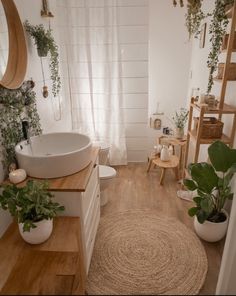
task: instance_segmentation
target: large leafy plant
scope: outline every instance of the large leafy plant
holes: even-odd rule
[[[214,222],[223,222],[226,218],[222,211],[227,199],[231,200],[233,196],[231,189],[230,183],[233,176],[236,171],[236,149],[230,149],[227,145],[220,141],[216,141],[208,147],[208,153],[211,164],[205,162],[190,164],[189,167],[189,172],[192,178],[193,179],[184,179],[184,184],[191,192],[196,190],[197,194],[193,199],[196,205],[194,207],[190,208],[188,212],[190,216],[197,216],[199,223],[203,223],[207,220]]]
[[[46,30],[42,24],[38,25],[32,25],[26,20],[24,23],[25,29],[34,40],[36,47],[37,45],[38,55],[41,56],[47,56],[48,52],[50,53],[50,62],[49,67],[51,72],[52,88],[52,92],[54,97],[56,97],[59,93],[61,86],[61,80],[59,74],[59,60],[58,47],[56,43],[52,34],[52,30],[50,29]]]
[[[8,185],[4,185],[2,194],[0,196],[0,207],[4,210],[9,210],[10,214],[14,217],[16,217],[18,223],[23,223],[23,231],[30,231],[31,228],[36,228],[35,222],[41,221],[45,219],[47,220],[51,219],[57,215],[57,213],[63,211],[64,207],[52,201],[53,196],[48,190],[48,184],[45,182],[41,182],[33,180],[28,180],[26,186],[22,187],[18,187],[14,184]]]

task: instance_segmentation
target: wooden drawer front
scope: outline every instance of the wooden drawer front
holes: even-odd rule
[[[96,188],[97,190],[97,186],[99,183],[98,168],[97,164],[92,173],[88,184],[86,190],[83,194],[82,200],[82,204],[83,218],[85,218],[86,214],[86,213],[90,207],[92,202],[92,199],[94,195]]]
[[[92,201],[89,208],[86,213],[85,216],[83,223],[84,227],[84,233],[86,238],[87,238],[91,229],[93,225],[93,223],[94,215],[95,217],[98,210],[100,211],[100,188],[99,184],[98,184],[93,196]]]
[[[93,221],[92,227],[89,235],[88,236],[86,243],[86,261],[87,259],[86,266],[86,271],[88,274],[90,264],[93,251],[97,231],[100,219],[100,203],[98,203],[98,207],[95,215]]]

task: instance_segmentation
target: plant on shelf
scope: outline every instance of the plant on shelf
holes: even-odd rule
[[[34,91],[33,92],[34,82],[31,80],[24,82],[21,87],[15,90],[11,90],[1,87],[0,90],[0,143],[2,152],[3,160],[2,158],[4,170],[7,170],[12,163],[16,163],[15,149],[15,145],[19,142],[24,139],[22,129],[22,120],[26,116],[30,126],[30,131],[32,136],[41,134],[42,133],[39,116],[37,112],[36,99],[36,95]]]
[[[214,72],[216,71],[219,60],[219,56],[221,49],[222,44],[224,35],[226,34],[227,24],[228,26],[229,21],[226,14],[226,6],[230,4],[233,4],[233,0],[215,0],[215,5],[213,13],[210,15],[212,16],[209,29],[211,48],[210,52],[208,56],[207,64],[210,70],[209,71],[209,76],[207,90],[207,94],[210,94],[212,87],[214,83],[213,78]]]
[[[49,67],[51,72],[52,88],[52,92],[54,97],[56,97],[59,93],[61,86],[61,80],[59,74],[59,60],[58,47],[56,43],[52,34],[52,30],[50,29],[46,30],[42,24],[38,25],[32,25],[26,20],[24,23],[25,29],[34,40],[36,47],[37,45],[37,50],[39,57],[46,57],[50,52],[50,62]]]
[[[64,206],[61,206],[57,203],[52,200],[53,196],[48,190],[48,184],[45,182],[41,182],[33,180],[28,180],[24,187],[19,187],[13,184],[9,185],[3,185],[3,191],[0,197],[0,206],[3,210],[7,210],[10,212],[11,216],[15,217],[19,225],[19,229],[22,236],[25,240],[31,243],[40,243],[46,240],[50,236],[52,229],[52,219],[60,212],[64,211]],[[37,232],[33,230],[37,228]]]
[[[176,111],[174,116],[172,118],[174,124],[176,129],[176,137],[178,138],[182,138],[184,134],[184,128],[187,122],[188,118],[189,111],[184,108],[180,108],[180,111],[178,112]]]
[[[196,205],[194,207],[190,208],[188,212],[191,217],[195,216],[194,226],[199,236],[208,241],[216,241],[222,238],[226,232],[228,220],[228,216],[223,209],[226,201],[233,199],[233,194],[231,191],[230,183],[236,171],[236,149],[230,149],[227,145],[220,141],[216,141],[208,147],[208,153],[211,164],[205,162],[190,164],[188,170],[192,179],[184,179],[184,185],[191,191],[195,191],[196,195],[193,199]],[[218,235],[217,229],[209,227],[217,227],[217,224],[221,230],[221,235]],[[208,227],[209,233],[207,231],[205,227]],[[216,234],[216,240],[214,237]]]

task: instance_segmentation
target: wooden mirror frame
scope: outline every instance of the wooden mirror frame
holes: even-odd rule
[[[1,81],[0,82],[0,86],[10,89],[16,89],[20,87],[25,77],[27,66],[27,49],[24,31],[18,12],[13,0],[1,0],[5,13],[7,21],[8,28],[9,44],[9,49],[7,65],[5,72]]]

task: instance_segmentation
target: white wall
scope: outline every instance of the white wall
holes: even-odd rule
[[[176,110],[186,105],[187,90],[189,78],[189,71],[191,52],[191,42],[188,41],[188,35],[185,25],[185,18],[186,8],[173,7],[172,1],[160,0],[150,0],[149,7],[149,14],[150,18],[149,29],[149,114],[152,114],[156,109],[157,100],[159,102],[161,111],[164,111],[166,119],[165,123],[170,126],[171,122],[166,118],[171,118]]]

